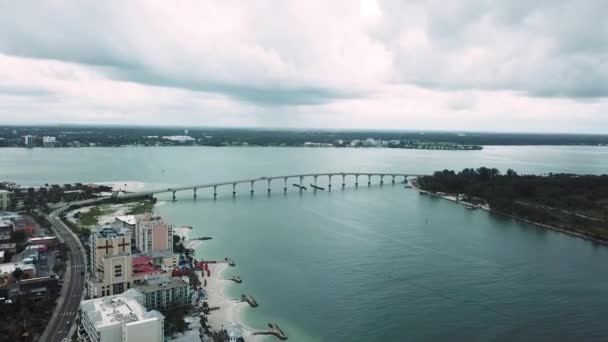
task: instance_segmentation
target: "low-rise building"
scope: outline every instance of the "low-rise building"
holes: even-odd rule
[[[32,264],[27,264],[23,262],[12,262],[0,264],[0,287],[7,284],[7,282],[14,280],[13,273],[19,268],[22,272],[21,279],[27,279],[35,277],[36,273],[36,267]]]
[[[0,245],[0,251],[4,251],[9,253],[11,254],[15,254],[16,252],[16,243],[3,243],[1,244]]]
[[[28,243],[31,245],[44,245],[48,247],[52,247],[57,245],[58,241],[56,237],[52,236],[47,236],[43,237],[40,237],[28,238]]]
[[[153,310],[149,311],[141,304],[142,296],[138,291],[131,289],[123,294],[88,300],[81,302],[79,311],[80,319],[80,325],[78,331],[79,341],[102,342],[162,342],[164,337],[164,317],[160,312]]]
[[[190,305],[192,301],[192,293],[189,284],[179,277],[169,277],[166,275],[159,275],[157,276],[151,277],[137,284],[135,288],[144,295],[144,305],[149,309],[154,309],[164,311],[171,308]]]
[[[177,254],[175,254],[171,251],[160,251],[147,254],[153,258],[152,263],[165,269],[173,269],[177,267],[179,259]]]

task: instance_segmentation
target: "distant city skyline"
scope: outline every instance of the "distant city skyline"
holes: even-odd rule
[[[343,129],[523,132],[607,133],[608,125],[608,24],[604,18],[608,4],[601,0],[581,2],[566,0],[531,2],[520,0],[493,2],[471,0],[446,2],[434,1],[363,0],[357,1],[191,1],[177,3],[146,1],[119,2],[33,1],[9,2],[0,6],[0,125],[30,125],[63,124],[201,127],[244,127],[278,129]]]

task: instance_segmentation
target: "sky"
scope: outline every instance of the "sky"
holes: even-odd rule
[[[237,0],[136,0],[126,1],[0,0],[0,124],[103,124],[288,128],[377,129],[593,133],[608,133],[608,0],[506,0],[502,1],[476,0],[433,1],[413,0],[303,0],[297,1]]]

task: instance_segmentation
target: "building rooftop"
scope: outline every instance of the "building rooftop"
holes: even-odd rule
[[[97,328],[118,324],[127,324],[133,322],[157,318],[163,321],[164,317],[160,312],[153,310],[148,312],[141,302],[143,301],[142,294],[136,290],[131,289],[121,294],[107,297],[88,300],[81,302],[80,307],[83,313],[88,317],[90,322]]]
[[[31,264],[27,264],[23,262],[12,262],[10,263],[4,263],[0,264],[0,274],[11,273],[15,271],[18,268],[24,271],[29,270],[33,270],[35,273],[35,266]]]
[[[3,250],[11,249],[15,249],[16,247],[16,243],[1,243],[0,245],[0,249],[5,249]]]
[[[121,237],[130,236],[130,232],[128,229],[124,228],[114,227],[109,226],[105,226],[95,231],[95,236],[108,239],[112,239]]]
[[[189,284],[182,279],[177,277],[169,277],[165,275],[158,275],[147,279],[141,283],[137,285],[137,289],[144,293],[156,291],[160,289],[168,289],[187,286]]]
[[[137,221],[137,219],[135,215],[126,215],[122,216],[119,216],[115,217],[115,221],[116,220],[130,226],[135,226]]]

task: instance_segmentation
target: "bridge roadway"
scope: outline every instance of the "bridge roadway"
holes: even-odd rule
[[[284,191],[287,192],[288,179],[299,179],[301,188],[304,186],[303,182],[304,178],[313,178],[315,186],[319,177],[329,177],[328,189],[331,191],[333,177],[342,177],[341,187],[345,188],[345,181],[347,176],[355,177],[355,186],[359,186],[359,177],[363,177],[367,176],[369,186],[372,182],[372,177],[376,177],[380,179],[380,184],[384,184],[384,177],[390,177],[393,184],[401,176],[405,182],[408,177],[415,177],[426,176],[419,174],[395,173],[377,173],[355,172],[342,172],[338,173],[315,173],[253,178],[204,184],[192,185],[161,189],[151,190],[118,195],[119,198],[127,198],[147,196],[151,196],[163,193],[172,193],[174,200],[177,192],[192,190],[194,198],[197,198],[197,189],[214,188],[214,197],[217,197],[217,188],[221,186],[227,186],[232,185],[233,189],[233,196],[236,196],[236,185],[249,183],[251,186],[250,192],[254,194],[254,183],[264,181],[268,182],[267,192],[271,191],[270,185],[273,180],[284,180]]]

